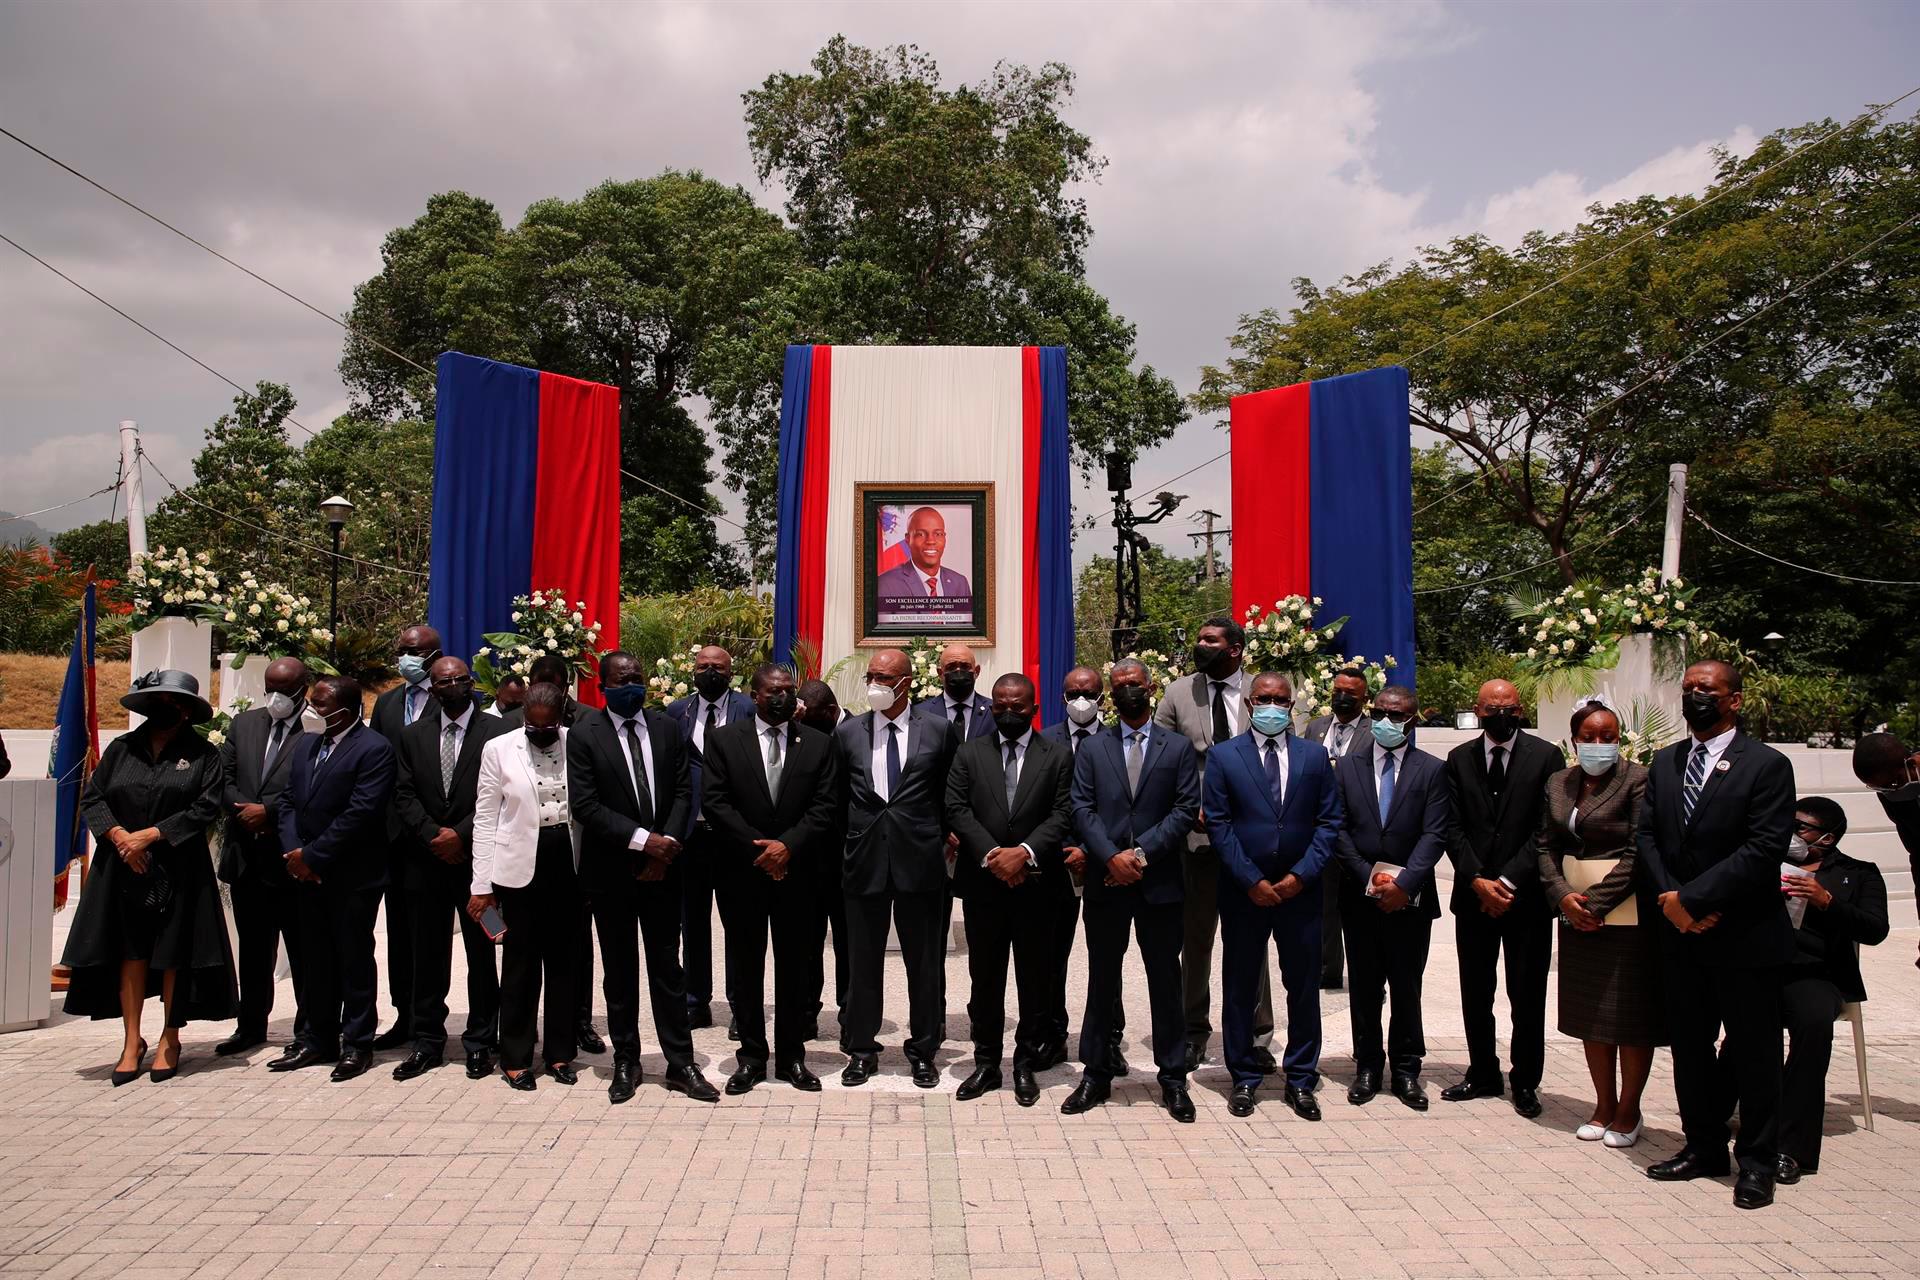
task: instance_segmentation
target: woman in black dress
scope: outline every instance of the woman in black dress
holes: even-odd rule
[[[96,1019],[123,1018],[126,1039],[111,1079],[116,1087],[135,1079],[148,1046],[141,1033],[142,1005],[154,993],[163,996],[166,1022],[155,1047],[151,1078],[158,1083],[176,1075],[180,1057],[178,1029],[191,1020],[227,1020],[235,1016],[235,982],[231,950],[208,847],[208,830],[219,819],[223,772],[218,751],[192,728],[213,714],[192,674],[169,670],[142,675],[120,704],[147,719],[107,747],[81,798],[81,814],[99,847],[64,950],[63,963],[73,969],[64,1009]]]

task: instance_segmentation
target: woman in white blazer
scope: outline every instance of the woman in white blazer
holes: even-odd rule
[[[541,1041],[546,1071],[562,1084],[575,1084],[579,995],[579,941],[585,918],[585,901],[578,884],[579,838],[568,800],[562,689],[541,683],[527,691],[523,727],[489,740],[482,750],[473,833],[470,915],[477,920],[497,904],[506,924],[501,967],[500,1062],[510,1088],[534,1090],[538,1074],[532,1070],[536,1015],[544,979],[545,999]]]

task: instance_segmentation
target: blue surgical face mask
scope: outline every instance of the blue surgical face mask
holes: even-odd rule
[[[418,685],[427,679],[427,663],[421,655],[403,654],[398,657],[396,667],[407,684]]]
[[[1617,743],[1578,743],[1575,748],[1580,767],[1588,776],[1601,776],[1614,767],[1619,757],[1619,747]]]
[[[1389,751],[1397,750],[1407,742],[1407,732],[1405,728],[1387,719],[1383,718],[1370,721],[1372,733],[1376,742],[1383,748]]]
[[[1270,705],[1260,705],[1252,708],[1250,717],[1253,728],[1259,733],[1269,736],[1278,736],[1290,728],[1291,718],[1289,709]]]
[[[602,689],[608,710],[623,718],[630,718],[640,713],[645,704],[647,693],[646,685],[637,682]]]

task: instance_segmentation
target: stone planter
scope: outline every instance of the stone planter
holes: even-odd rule
[[[184,671],[196,678],[203,697],[211,698],[211,675],[213,628],[210,623],[182,617],[170,617],[161,619],[134,633],[131,639],[131,677],[136,679],[149,671],[170,669]],[[142,722],[144,717],[130,714],[130,729]],[[113,696],[116,703],[119,695],[116,691]]]

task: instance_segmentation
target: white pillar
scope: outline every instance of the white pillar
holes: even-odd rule
[[[127,522],[130,556],[135,559],[148,553],[142,479],[140,466],[137,423],[131,420],[122,420],[119,425],[121,449],[122,495],[127,507]]]
[[[1680,560],[1686,505],[1685,499],[1688,471],[1688,464],[1677,463],[1670,465],[1664,538],[1660,576],[1663,582],[1680,576]]]

